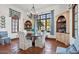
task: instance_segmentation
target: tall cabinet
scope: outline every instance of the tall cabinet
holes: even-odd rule
[[[56,19],[57,19],[56,24],[56,40],[61,42],[65,44],[65,45],[69,45],[69,11],[65,11],[67,12],[63,12],[62,14],[58,15]]]

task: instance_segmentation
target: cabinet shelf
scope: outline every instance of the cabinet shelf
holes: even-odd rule
[[[66,31],[66,20],[64,16],[60,16],[57,21],[57,32],[65,33]]]

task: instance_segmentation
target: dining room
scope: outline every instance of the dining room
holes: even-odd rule
[[[53,54],[60,53],[59,51],[61,51],[61,53],[64,53],[62,51],[67,50],[65,48],[71,47],[72,45],[75,41],[76,38],[77,40],[78,34],[78,25],[77,27],[78,23],[77,24],[78,20],[78,5],[76,4],[1,4],[0,7],[1,8],[0,11],[0,53],[3,54]],[[68,51],[69,52],[64,52],[65,53],[71,53],[71,50],[70,52]],[[61,49],[64,48],[63,50]],[[72,12],[73,11],[75,12]]]

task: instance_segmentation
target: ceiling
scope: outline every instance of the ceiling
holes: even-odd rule
[[[23,9],[21,10],[27,11],[31,10],[31,9],[33,5],[33,4],[12,4],[18,8]],[[35,7],[35,10],[40,10],[38,9],[46,8],[50,6],[54,6],[54,4],[34,4]]]
[[[62,7],[65,8],[67,7],[67,9],[69,4],[34,4],[35,9],[38,13],[41,9],[42,10],[46,9],[50,7],[50,8],[53,7],[53,9],[55,8],[59,9],[57,8],[61,9]],[[33,4],[10,4],[26,12],[27,14],[30,10],[31,12],[31,10],[33,6]]]

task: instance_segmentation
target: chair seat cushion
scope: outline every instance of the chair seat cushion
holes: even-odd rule
[[[10,39],[10,37],[3,37],[0,39]]]
[[[56,52],[57,53],[61,54],[65,54],[66,52],[66,48],[61,47],[57,47]]]

